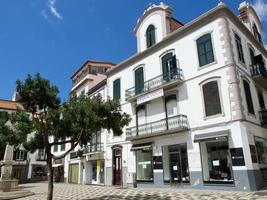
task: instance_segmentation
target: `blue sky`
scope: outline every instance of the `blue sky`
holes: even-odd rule
[[[62,100],[66,100],[71,87],[71,82],[70,77],[83,62],[88,59],[109,61],[118,63],[130,56],[136,52],[136,40],[132,31],[135,25],[137,20],[150,3],[159,3],[159,0],[60,0],[0,0],[0,98],[11,99],[13,93],[15,89],[15,83],[16,79],[24,79],[27,74],[34,74],[38,72],[44,77],[50,80],[53,84],[58,86]],[[171,6],[174,10],[173,16],[185,24],[218,4],[219,0],[160,0]],[[267,28],[267,4],[266,0],[253,0],[249,1],[255,5],[263,21],[263,26]],[[244,0],[225,0],[225,3],[237,14],[238,4]]]

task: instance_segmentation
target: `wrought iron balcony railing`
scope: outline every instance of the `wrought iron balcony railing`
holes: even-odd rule
[[[158,134],[163,133],[167,131],[179,131],[188,130],[189,127],[188,124],[187,116],[183,115],[178,115],[176,116],[167,118],[157,121],[141,125],[135,127],[127,128],[126,130],[126,134],[127,138],[133,137],[144,136],[153,136],[154,134]]]
[[[89,153],[96,152],[100,152],[104,151],[104,144],[102,143],[92,143],[94,144],[90,144],[86,146],[85,146],[83,154],[84,153]]]
[[[265,77],[266,79],[267,77],[267,70],[265,66],[263,65],[255,64],[257,65],[251,65],[251,72],[252,76],[258,76],[260,75]]]
[[[177,68],[164,75],[162,74],[149,80],[145,82],[143,88],[139,88],[133,87],[125,91],[126,100],[139,94],[147,92],[154,89],[159,88],[172,81],[177,80],[181,80],[182,74],[182,70],[178,68]]]
[[[267,109],[263,110],[259,111],[259,112],[261,123],[263,126],[267,126]]]

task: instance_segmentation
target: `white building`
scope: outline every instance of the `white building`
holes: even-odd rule
[[[47,180],[47,175],[46,158],[45,153],[43,149],[39,149],[33,153],[29,152],[24,149],[22,145],[21,146],[14,149],[13,154],[13,156],[12,177],[18,179],[20,183],[31,182]],[[16,100],[15,95],[13,101],[0,99],[0,112],[6,112],[10,113],[14,112],[18,109],[19,109],[23,108],[21,104],[15,101]],[[31,137],[34,137],[34,133],[32,133],[27,135],[27,140],[30,140]]]
[[[257,190],[267,183],[266,169],[267,165],[267,103],[267,73],[266,66],[267,52],[263,45],[261,37],[262,31],[261,23],[254,9],[248,3],[242,2],[239,8],[240,16],[235,16],[227,6],[222,3],[190,22],[184,25],[172,17],[172,8],[162,3],[158,5],[151,5],[138,20],[134,32],[137,38],[137,53],[107,72],[107,96],[120,99],[122,110],[132,116],[131,126],[124,128],[124,134],[120,136],[113,134],[107,135],[105,169],[106,185],[122,185],[135,184],[139,187],[168,187],[173,185],[181,187],[238,190]]]
[[[106,130],[99,130],[98,132],[94,133],[91,140],[86,147],[82,147],[78,145],[72,152],[63,159],[58,160],[54,160],[53,166],[57,171],[55,176],[61,176],[58,181],[64,181],[69,183],[86,184],[92,184],[105,185],[105,161],[107,158],[105,157],[106,139]],[[115,65],[109,62],[95,61],[90,61],[85,62],[74,74],[71,78],[73,83],[71,93],[79,95],[83,93],[88,94],[92,97],[99,94],[105,99],[107,99],[106,84],[106,75],[103,75]],[[62,149],[62,145],[55,145],[52,150],[53,155],[60,155],[64,153],[70,149],[70,144],[65,144]]]

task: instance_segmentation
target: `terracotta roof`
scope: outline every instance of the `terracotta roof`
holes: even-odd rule
[[[14,110],[21,109],[23,108],[22,104],[21,104],[17,102],[8,100],[0,99],[0,109],[10,110]]]
[[[115,66],[115,64],[111,62],[98,61],[88,60],[71,76],[71,79],[76,75],[86,66],[90,66],[103,67],[110,67],[110,68]]]

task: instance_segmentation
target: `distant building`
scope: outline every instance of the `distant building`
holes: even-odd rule
[[[20,184],[21,183],[39,181],[43,180],[47,180],[47,175],[46,158],[45,153],[43,149],[40,149],[33,153],[28,152],[21,146],[15,149],[14,148],[13,160],[14,162],[12,170],[12,177],[18,179]],[[23,109],[23,106],[19,103],[15,101],[6,100],[0,99],[0,112],[6,112],[11,113],[17,110],[18,109]],[[28,134],[27,138],[28,140],[32,137],[34,137],[34,133],[30,133],[32,134]]]

